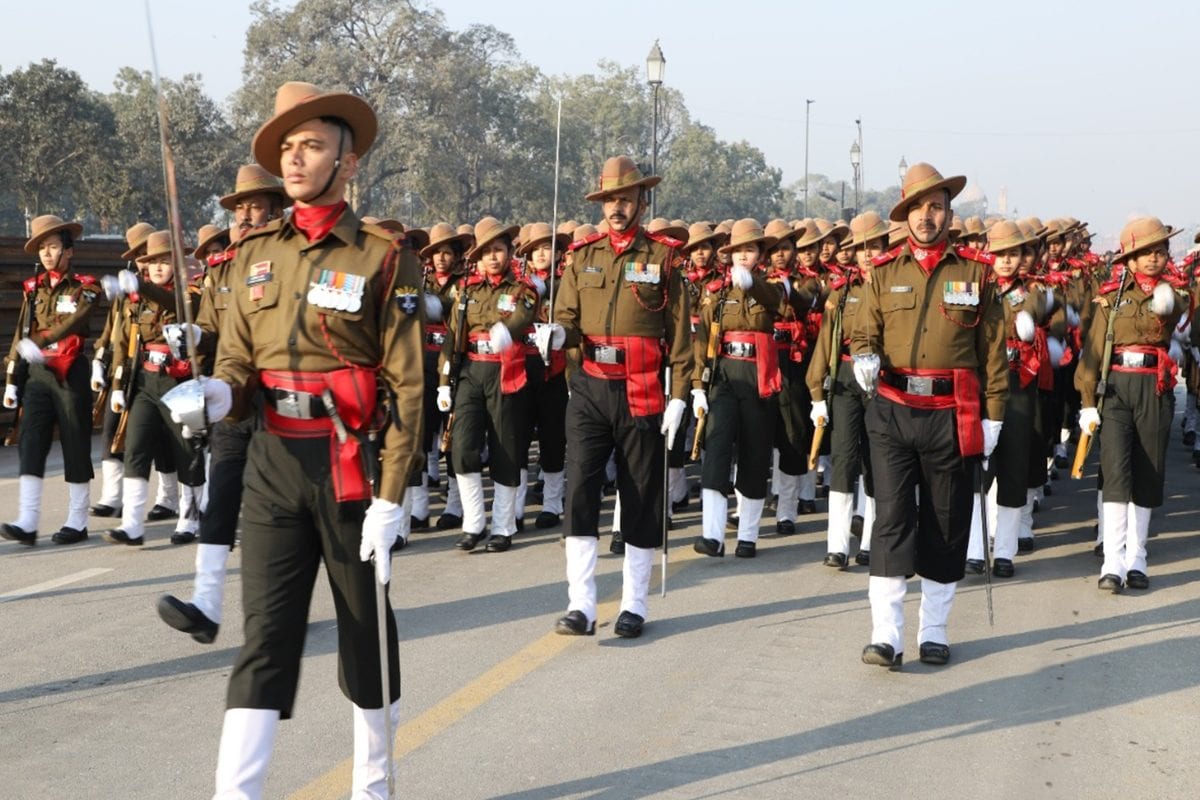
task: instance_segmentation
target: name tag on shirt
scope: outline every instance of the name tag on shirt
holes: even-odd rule
[[[951,281],[945,281],[943,297],[945,303],[955,305],[963,305],[978,306],[980,301],[979,292],[979,284],[975,282]]]
[[[77,303],[74,297],[67,295],[59,295],[56,302],[55,309],[55,313],[60,314],[71,314],[77,312]]]
[[[892,286],[888,288],[891,293],[910,293],[913,291],[913,287],[910,285],[905,286]]]
[[[638,283],[655,285],[661,283],[661,265],[641,262],[627,262],[624,268],[624,276],[627,283]]]
[[[584,266],[582,271],[585,273],[594,274],[598,274],[603,272],[603,269],[601,267],[592,265],[593,266]]]

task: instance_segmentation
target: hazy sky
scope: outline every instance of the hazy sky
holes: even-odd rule
[[[895,2],[771,2],[767,0],[604,3],[445,0],[438,3],[451,27],[488,23],[512,34],[523,57],[548,74],[587,72],[603,57],[644,70],[644,58],[657,37],[667,58],[666,83],[682,91],[691,112],[727,140],[745,139],[762,149],[788,182],[801,179],[804,170],[805,98],[811,99],[810,157],[811,172],[849,179],[855,117],[863,119],[865,184],[873,188],[896,183],[898,161],[929,160],[945,174],[963,173],[982,187],[995,211],[1001,188],[1006,186],[1009,209],[1046,218],[1069,215],[1088,220],[1099,233],[1114,234],[1130,215],[1150,213],[1189,229],[1200,223],[1200,204],[1192,199],[1200,180],[1200,112],[1194,102],[1200,53],[1200,2],[1146,0],[1136,3],[1013,0],[989,4],[928,0],[919,7]],[[10,16],[0,33],[0,68],[6,71],[46,56],[78,71],[95,88],[108,91],[118,67],[150,68],[142,0],[58,0],[53,20]],[[239,84],[249,0],[208,0],[204,3],[152,0],[161,69],[170,78],[199,71],[211,95],[224,100]]]

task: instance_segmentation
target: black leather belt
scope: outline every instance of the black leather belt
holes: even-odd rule
[[[722,346],[722,351],[724,355],[735,358],[745,358],[747,359],[756,357],[756,348],[754,344],[749,342],[738,342],[725,342]]]
[[[941,396],[953,394],[953,380],[948,378],[936,378],[920,376],[905,376],[890,372],[884,372],[881,376],[881,380],[893,387],[908,394],[916,396]]]
[[[313,419],[329,416],[321,397],[308,392],[289,390],[277,387],[273,388],[264,387],[262,391],[266,402],[281,416],[297,419]]]
[[[428,331],[426,334],[426,342],[427,344],[440,346],[444,344],[447,336],[446,332],[442,331]]]
[[[593,362],[607,364],[621,364],[625,363],[625,353],[624,349],[611,346],[599,345],[585,345],[583,349],[585,357]]]
[[[1153,353],[1127,352],[1113,354],[1112,365],[1132,369],[1157,367],[1159,360],[1158,355]]]
[[[499,353],[494,347],[490,340],[476,340],[468,343],[467,347],[468,351],[474,353],[482,355],[498,355]]]
[[[780,342],[789,343],[793,341],[793,332],[788,329],[783,329],[775,328],[773,331],[773,337],[775,342]]]

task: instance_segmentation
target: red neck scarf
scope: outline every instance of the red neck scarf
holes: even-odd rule
[[[909,237],[908,242],[913,257],[917,262],[928,278],[943,256],[949,244],[948,239],[944,239],[939,243],[927,246],[919,244]]]
[[[494,275],[488,273],[480,269],[480,273],[488,284],[493,287],[497,287],[507,279],[511,267],[507,267],[499,273]]]
[[[1160,276],[1150,276],[1139,273],[1132,273],[1137,284],[1142,291],[1147,294],[1151,294],[1160,281]]]
[[[332,205],[318,206],[294,207],[292,221],[295,228],[305,234],[309,242],[315,242],[325,237],[333,229],[347,207],[346,201],[342,200]]]
[[[52,271],[47,271],[47,279],[50,288],[55,288],[67,275],[66,269],[60,272]]]
[[[615,254],[619,256],[631,245],[638,232],[638,225],[630,225],[628,229],[622,232],[618,232],[610,228],[608,234],[609,240]]]

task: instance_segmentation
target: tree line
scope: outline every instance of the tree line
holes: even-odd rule
[[[557,109],[562,99],[559,217],[593,221],[597,212],[582,196],[593,189],[604,157],[624,152],[649,167],[652,149],[653,94],[638,67],[601,61],[593,74],[549,77],[523,59],[510,35],[485,24],[452,31],[439,10],[419,3],[390,0],[302,0],[285,9],[268,0],[252,3],[241,89],[221,103],[208,95],[198,74],[164,82],[185,229],[193,231],[205,222],[224,220],[215,198],[230,191],[237,166],[249,159],[249,143],[258,125],[271,114],[275,89],[283,79],[308,80],[328,90],[349,90],[368,99],[380,117],[380,134],[350,190],[359,212],[425,226],[437,221],[472,222],[487,214],[512,222],[551,218]],[[132,67],[121,68],[109,93],[91,90],[76,73],[46,59],[0,76],[0,235],[23,235],[27,216],[51,213],[83,220],[89,232],[118,233],[134,221],[165,219],[154,77]],[[801,217],[804,183],[783,184],[781,174],[751,142],[727,142],[690,114],[680,91],[664,85],[659,91],[657,166],[664,179],[656,204],[660,217],[696,219]],[[809,216],[838,217],[843,182],[809,175]],[[861,207],[885,211],[899,196],[894,185],[884,192],[866,191]]]

